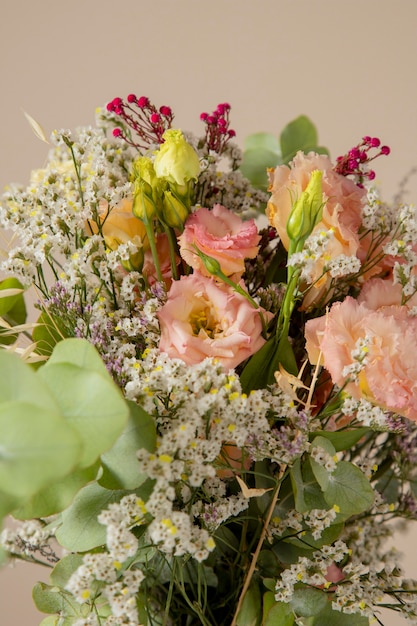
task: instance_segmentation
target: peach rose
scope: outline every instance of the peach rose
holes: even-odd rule
[[[271,196],[267,208],[267,215],[270,223],[276,229],[283,244],[288,251],[289,245],[289,239],[286,228],[287,222],[292,209],[293,201],[300,196],[307,186],[312,172],[317,169],[323,172],[322,184],[323,192],[323,208],[322,219],[316,226],[312,233],[331,230],[334,234],[326,249],[326,259],[331,259],[341,254],[351,256],[357,253],[359,246],[358,230],[361,224],[362,214],[362,208],[366,194],[364,190],[360,188],[352,181],[334,171],[330,159],[325,155],[319,155],[312,152],[305,154],[300,151],[295,156],[289,167],[284,165],[270,171],[269,176]],[[326,260],[323,258],[318,258],[313,274],[313,282],[317,280],[303,302],[302,308],[307,309],[321,298],[328,290],[331,278],[325,274],[320,280]]]
[[[116,249],[120,244],[132,242],[140,248],[147,239],[145,226],[142,221],[135,217],[132,212],[133,199],[124,199],[117,205],[113,207],[109,207],[108,202],[104,200],[100,201],[99,210],[99,215],[101,223],[101,230],[107,246],[112,250]],[[89,224],[95,235],[98,231],[98,225],[90,221]]]
[[[329,372],[334,383],[340,386],[344,385],[349,376],[348,368],[359,362],[353,356],[358,353],[359,359],[363,358],[362,367],[356,379],[347,383],[346,390],[356,399],[365,398],[383,408],[417,421],[417,362],[415,345],[417,345],[417,319],[409,314],[409,308],[417,304],[417,296],[412,297],[407,306],[401,304],[401,286],[379,279],[371,279],[364,287],[357,301],[349,296],[344,301],[333,304],[328,315],[307,321],[305,332],[307,353],[312,364],[317,363],[321,355],[323,365]]]
[[[243,297],[225,285],[219,285],[212,279],[195,272],[172,283],[166,303],[158,313],[161,331],[160,350],[167,353],[172,358],[178,358],[189,364],[197,364],[209,356],[218,359],[225,368],[233,368],[257,351],[265,342],[262,336],[262,325],[259,313],[261,309],[256,309]]]
[[[207,255],[215,259],[220,263],[221,269],[227,276],[233,276],[235,280],[239,280],[244,271],[244,258],[254,258],[257,254],[260,237],[254,220],[243,221],[238,216],[221,205],[217,204],[212,209],[200,208],[190,215],[185,223],[183,232],[179,238],[180,254],[189,265],[202,274],[208,276],[209,274],[200,258],[196,253],[194,246]]]

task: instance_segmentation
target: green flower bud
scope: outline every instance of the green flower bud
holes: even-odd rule
[[[138,157],[133,164],[131,177],[134,186],[133,195],[133,205],[132,210],[134,215],[143,221],[150,221],[157,211],[158,207],[158,200],[161,194],[159,188],[160,184],[157,178],[152,161],[147,157]]]
[[[311,175],[308,185],[299,198],[295,201],[286,226],[288,236],[293,242],[298,241],[304,241],[310,235],[317,223],[321,220],[323,204],[322,179],[323,172],[319,170],[314,170]]]
[[[182,187],[192,180],[196,180],[200,172],[200,162],[197,153],[185,139],[181,131],[173,129],[168,129],[163,136],[164,141],[156,155],[154,162],[154,169],[158,178],[164,178],[168,183]]]
[[[167,190],[164,194],[163,199],[163,206],[162,221],[168,226],[182,231],[184,223],[189,215],[189,207],[177,196],[171,191]]]
[[[150,221],[155,214],[157,209],[153,198],[152,187],[145,180],[137,179],[134,183],[133,203],[132,210],[134,216],[146,223]]]

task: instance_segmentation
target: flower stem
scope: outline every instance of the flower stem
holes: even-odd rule
[[[256,568],[257,561],[265,539],[269,525],[278,497],[284,474],[288,466],[284,465],[280,469],[278,479],[266,517],[263,526],[250,566],[247,572],[246,576],[234,615],[230,626],[237,626],[237,620],[246,594],[248,590],[254,573]]]

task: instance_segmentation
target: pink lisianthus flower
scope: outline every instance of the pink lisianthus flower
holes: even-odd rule
[[[306,295],[301,309],[306,310],[319,301],[329,288],[331,277],[324,272],[325,263],[342,254],[349,256],[356,256],[359,246],[358,232],[362,219],[362,207],[367,193],[352,181],[334,171],[332,161],[325,155],[320,155],[313,152],[306,154],[300,151],[295,156],[289,167],[284,164],[269,172],[270,191],[271,195],[266,212],[270,223],[277,231],[284,246],[288,251],[290,243],[286,227],[294,202],[307,187],[312,172],[319,169],[322,173],[323,204],[322,219],[314,228],[313,233],[332,230],[334,235],[327,246],[324,255],[317,258],[312,274],[312,287]]]
[[[417,422],[417,360],[416,356],[417,334],[417,318],[410,315],[410,307],[417,305],[417,296],[413,296],[406,305],[401,305],[401,287],[388,280],[372,279],[364,287],[358,299],[348,297],[342,302],[335,302],[326,316],[307,321],[305,330],[306,346],[310,362],[314,364],[320,361],[329,372],[333,382],[341,387],[347,382],[345,390],[357,399],[364,398],[384,409],[397,413]],[[352,374],[358,365],[356,374]]]
[[[181,255],[188,265],[202,274],[208,276],[209,274],[201,259],[196,253],[195,246],[202,252],[218,261],[223,273],[235,280],[239,280],[244,271],[244,259],[253,258],[257,255],[260,237],[254,220],[244,221],[238,216],[218,203],[210,210],[206,208],[198,209],[188,217],[185,223],[183,232],[178,239]]]
[[[262,336],[262,324],[260,312],[267,316],[265,312],[252,306],[245,298],[225,285],[219,285],[211,278],[207,278],[197,272],[172,283],[165,305],[157,312],[161,330],[159,349],[173,358],[178,358],[190,365],[199,363],[207,357],[211,357],[220,361],[225,368],[233,368],[257,351],[265,342]]]

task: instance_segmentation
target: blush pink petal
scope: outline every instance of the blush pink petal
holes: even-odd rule
[[[244,258],[254,258],[257,254],[260,237],[254,220],[243,221],[237,215],[220,205],[215,205],[211,210],[203,208],[198,209],[189,216],[184,226],[184,230],[178,239],[181,255],[188,264],[196,270],[205,275],[209,275],[203,263],[196,253],[194,245],[205,254],[217,260],[220,264],[222,271],[228,276],[233,276],[239,280],[244,271]]]
[[[306,348],[311,362],[316,363],[320,360],[329,373],[334,383],[342,387],[347,380],[344,368],[354,363],[352,353],[357,347],[359,340],[367,339],[368,343],[365,363],[357,381],[349,381],[345,388],[354,397],[358,399],[364,397],[385,409],[417,421],[417,318],[411,316],[409,306],[401,305],[401,289],[388,280],[372,279],[366,283],[358,299],[348,297],[342,302],[335,303],[326,316],[308,321],[306,325]],[[410,306],[416,305],[409,301]]]
[[[362,208],[366,193],[352,181],[334,171],[332,163],[328,157],[311,152],[307,154],[298,152],[289,166],[280,166],[269,172],[269,177],[271,197],[268,203],[267,214],[270,223],[276,229],[283,244],[288,251],[289,245],[289,238],[286,230],[286,226],[292,209],[293,201],[298,198],[307,186],[312,172],[317,169],[323,172],[322,182],[324,207],[321,220],[316,226],[313,233],[332,230],[334,235],[326,250],[326,258],[331,259],[341,254],[349,256],[356,255],[360,244],[358,233],[362,218]],[[331,278],[326,275],[322,278],[325,263],[324,259],[319,258],[315,265],[312,276],[313,286],[304,302],[302,308],[307,309],[321,298],[330,286]]]
[[[197,273],[188,276],[184,276],[178,281],[173,282],[169,292],[167,301],[158,313],[161,331],[160,350],[167,353],[172,358],[178,358],[189,364],[196,364],[208,357],[216,358],[227,368],[233,368],[257,351],[265,342],[262,336],[262,324],[259,313],[246,299],[226,286],[216,284],[212,278],[205,277]],[[196,320],[202,320],[201,328],[196,328]]]

